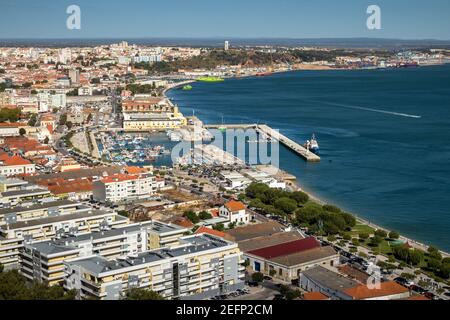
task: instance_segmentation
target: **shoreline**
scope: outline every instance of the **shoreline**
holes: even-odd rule
[[[300,184],[298,182],[299,177],[297,177],[297,180],[290,182],[301,191],[305,193],[309,196],[311,200],[318,203],[318,204],[323,206],[328,204],[332,205],[332,204],[316,196],[316,195],[306,188],[305,188]],[[361,224],[366,225],[376,230],[382,230],[388,233],[394,230],[389,229],[378,224],[373,223],[368,221],[367,218],[363,218],[359,215],[352,212],[347,212],[354,216],[357,221],[357,223]],[[426,252],[430,245],[425,244],[400,234],[399,240],[401,240],[415,248]],[[450,257],[450,253],[449,253],[438,248],[444,258],[446,257]]]
[[[297,176],[286,171],[281,168],[278,168],[279,170],[287,173],[291,175],[296,177],[296,181],[290,181],[293,185],[303,192],[304,192],[314,201],[321,205],[331,204],[317,196],[299,183],[300,177]],[[367,218],[363,218],[359,215],[351,212],[347,212],[354,216],[358,223],[366,225],[373,228],[377,230],[378,229],[386,231],[388,233],[393,230],[381,226],[368,221]],[[401,240],[415,248],[426,252],[431,245],[428,245],[407,237],[401,234],[399,240]],[[190,80],[174,84],[163,91],[164,98],[165,98],[170,102],[170,98],[166,95],[166,93],[183,85],[190,83],[195,83],[197,80]],[[450,257],[450,253],[449,253],[438,248],[444,258],[446,257]],[[277,72],[278,74],[290,72],[303,71],[309,71],[307,70],[289,70],[285,71]],[[342,70],[346,71],[357,70],[366,70],[364,69],[332,69],[330,70]],[[249,76],[245,76],[245,78],[257,77],[256,75]],[[313,71],[328,71],[331,69],[327,70],[310,70]],[[238,79],[240,78],[234,77],[230,77],[230,79]],[[448,63],[443,63],[439,65],[444,65]],[[430,67],[428,65],[422,67]],[[423,66],[418,66],[419,69]],[[242,80],[244,77],[241,77]]]

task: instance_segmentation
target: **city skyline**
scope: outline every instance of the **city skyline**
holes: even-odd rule
[[[1,0],[0,27],[4,30],[0,34],[0,39],[30,39],[75,38],[87,39],[104,38],[287,38],[295,39],[322,38],[358,38],[425,39],[449,40],[450,23],[446,14],[450,8],[448,1],[435,0],[431,3],[419,0],[410,1],[400,0],[395,2],[383,0],[375,2],[360,0],[349,3],[338,3],[328,0],[309,3],[304,1],[284,0],[274,4],[268,0],[239,3],[233,0],[226,3],[213,3],[203,0],[199,0],[191,2],[173,1],[170,8],[160,2],[135,0],[130,2],[125,6],[115,3],[107,3],[102,0],[91,3],[84,0],[54,2],[46,0],[37,4],[27,0],[10,1]],[[70,5],[78,5],[81,9],[81,30],[67,30],[66,23],[68,16],[66,10]],[[369,30],[365,24],[369,15],[365,12],[370,5],[378,5],[381,9],[381,30]]]

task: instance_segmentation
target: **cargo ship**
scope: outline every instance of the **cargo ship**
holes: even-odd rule
[[[204,82],[213,83],[224,82],[225,80],[219,77],[202,77],[197,79],[198,82]]]

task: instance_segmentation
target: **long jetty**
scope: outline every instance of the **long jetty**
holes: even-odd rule
[[[217,129],[221,128],[230,129],[254,129],[260,134],[262,134],[270,138],[278,141],[286,147],[303,158],[308,162],[320,162],[321,158],[303,146],[287,137],[279,132],[273,129],[266,125],[248,124],[227,124],[225,125],[205,125],[204,127],[207,129]]]

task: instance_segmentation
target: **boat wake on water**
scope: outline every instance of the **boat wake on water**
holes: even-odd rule
[[[308,100],[308,102],[319,103],[327,105],[345,108],[373,112],[387,114],[397,116],[419,119],[423,118],[421,117],[423,116],[396,112],[384,110],[357,106],[342,104],[335,103],[323,101],[318,101]]]

